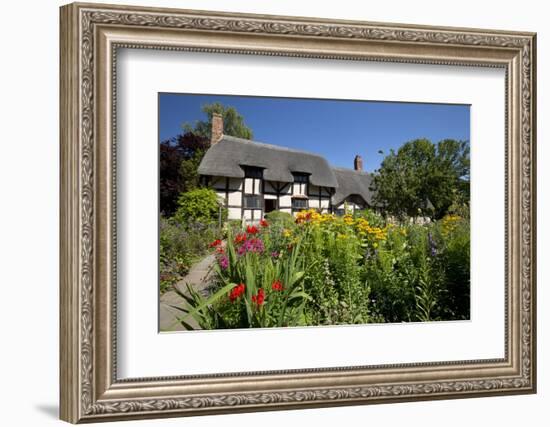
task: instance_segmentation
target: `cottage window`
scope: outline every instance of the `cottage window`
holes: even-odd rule
[[[263,176],[263,169],[257,167],[243,166],[244,172],[245,172],[244,189],[245,194],[249,194],[258,195],[262,192],[261,188],[261,184]]]
[[[299,183],[307,183],[308,181],[308,176],[307,174],[303,174],[295,173],[294,176],[294,182]]]
[[[261,196],[253,195],[246,195],[248,196],[244,196],[244,208],[251,209],[262,209],[262,200]]]
[[[261,179],[263,176],[263,169],[258,167],[244,166],[243,168],[245,173],[245,177],[250,178],[256,178]]]
[[[295,210],[300,210],[307,209],[308,207],[308,200],[304,198],[292,198],[292,209]]]
[[[308,192],[307,190],[308,180],[308,175],[306,174],[298,173],[294,173],[293,176],[294,176],[293,191],[293,195],[306,196],[307,196]]]

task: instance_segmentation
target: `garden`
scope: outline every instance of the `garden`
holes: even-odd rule
[[[254,135],[237,109],[215,102],[200,107],[207,119],[183,123],[184,132],[160,143],[160,275],[161,315],[164,307],[171,326],[174,319],[180,329],[205,329],[277,327],[461,320],[470,319],[470,152],[468,140],[444,139],[436,143],[424,138],[407,141],[398,148],[377,152],[384,156],[378,169],[373,172],[370,190],[374,196],[368,205],[379,207],[374,210],[344,210],[344,216],[305,210],[292,215],[277,211],[269,212],[259,223],[244,225],[239,221],[227,221],[226,204],[220,203],[215,191],[201,180],[198,167],[210,146],[213,113],[223,116],[223,133],[250,140]],[[208,264],[208,273],[196,268]]]
[[[394,322],[415,322],[468,319],[470,306],[470,226],[467,213],[449,213],[439,220],[420,224],[410,220],[398,221],[367,210],[341,216],[306,209],[294,216],[280,212],[269,213],[259,224],[242,227],[240,223],[226,222],[223,227],[195,223],[178,232],[177,221],[167,221],[163,229],[161,223],[161,256],[177,262],[180,253],[193,253],[195,258],[207,253],[214,254],[213,272],[207,294],[199,292],[190,283],[176,291],[187,303],[177,307],[180,313],[178,320],[185,329],[210,329],[334,325]],[[181,259],[181,264],[187,266],[192,259]],[[180,242],[180,246],[174,245],[173,239]]]

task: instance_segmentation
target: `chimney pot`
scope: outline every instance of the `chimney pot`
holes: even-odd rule
[[[223,118],[221,114],[217,113],[213,113],[212,116],[211,142],[211,146],[219,142],[223,136]]]
[[[361,156],[360,155],[356,155],[354,161],[354,169],[357,171],[362,171],[363,169],[363,161]]]

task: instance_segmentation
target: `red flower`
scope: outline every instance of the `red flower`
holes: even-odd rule
[[[209,244],[210,249],[211,248],[216,247],[220,245],[221,245],[222,241],[219,239],[216,240]]]
[[[281,291],[283,290],[283,286],[281,282],[278,280],[277,280],[272,283],[272,289],[276,291]]]
[[[253,295],[251,298],[252,302],[257,304],[259,308],[261,306],[262,306],[264,302],[265,296],[263,288],[260,288],[257,295]]]
[[[252,234],[253,235],[257,233],[258,233],[258,228],[255,226],[249,226],[251,225],[247,226],[247,230],[246,230],[248,234]]]
[[[224,254],[225,252],[224,248],[220,246],[216,248],[216,252],[220,254]]]
[[[268,227],[269,225],[269,223],[264,219],[263,218],[260,222],[260,225],[263,227]]]
[[[245,284],[241,283],[240,284],[235,286],[230,292],[229,297],[230,301],[233,302],[241,296],[245,291]]]
[[[236,244],[240,244],[244,242],[245,241],[247,237],[245,233],[238,233],[235,238],[235,242]]]

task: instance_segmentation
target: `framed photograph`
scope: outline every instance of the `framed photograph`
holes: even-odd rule
[[[536,36],[530,33],[88,4],[73,4],[61,7],[61,213],[60,354],[61,418],[71,423],[529,393],[536,392],[536,211],[535,152]]]

